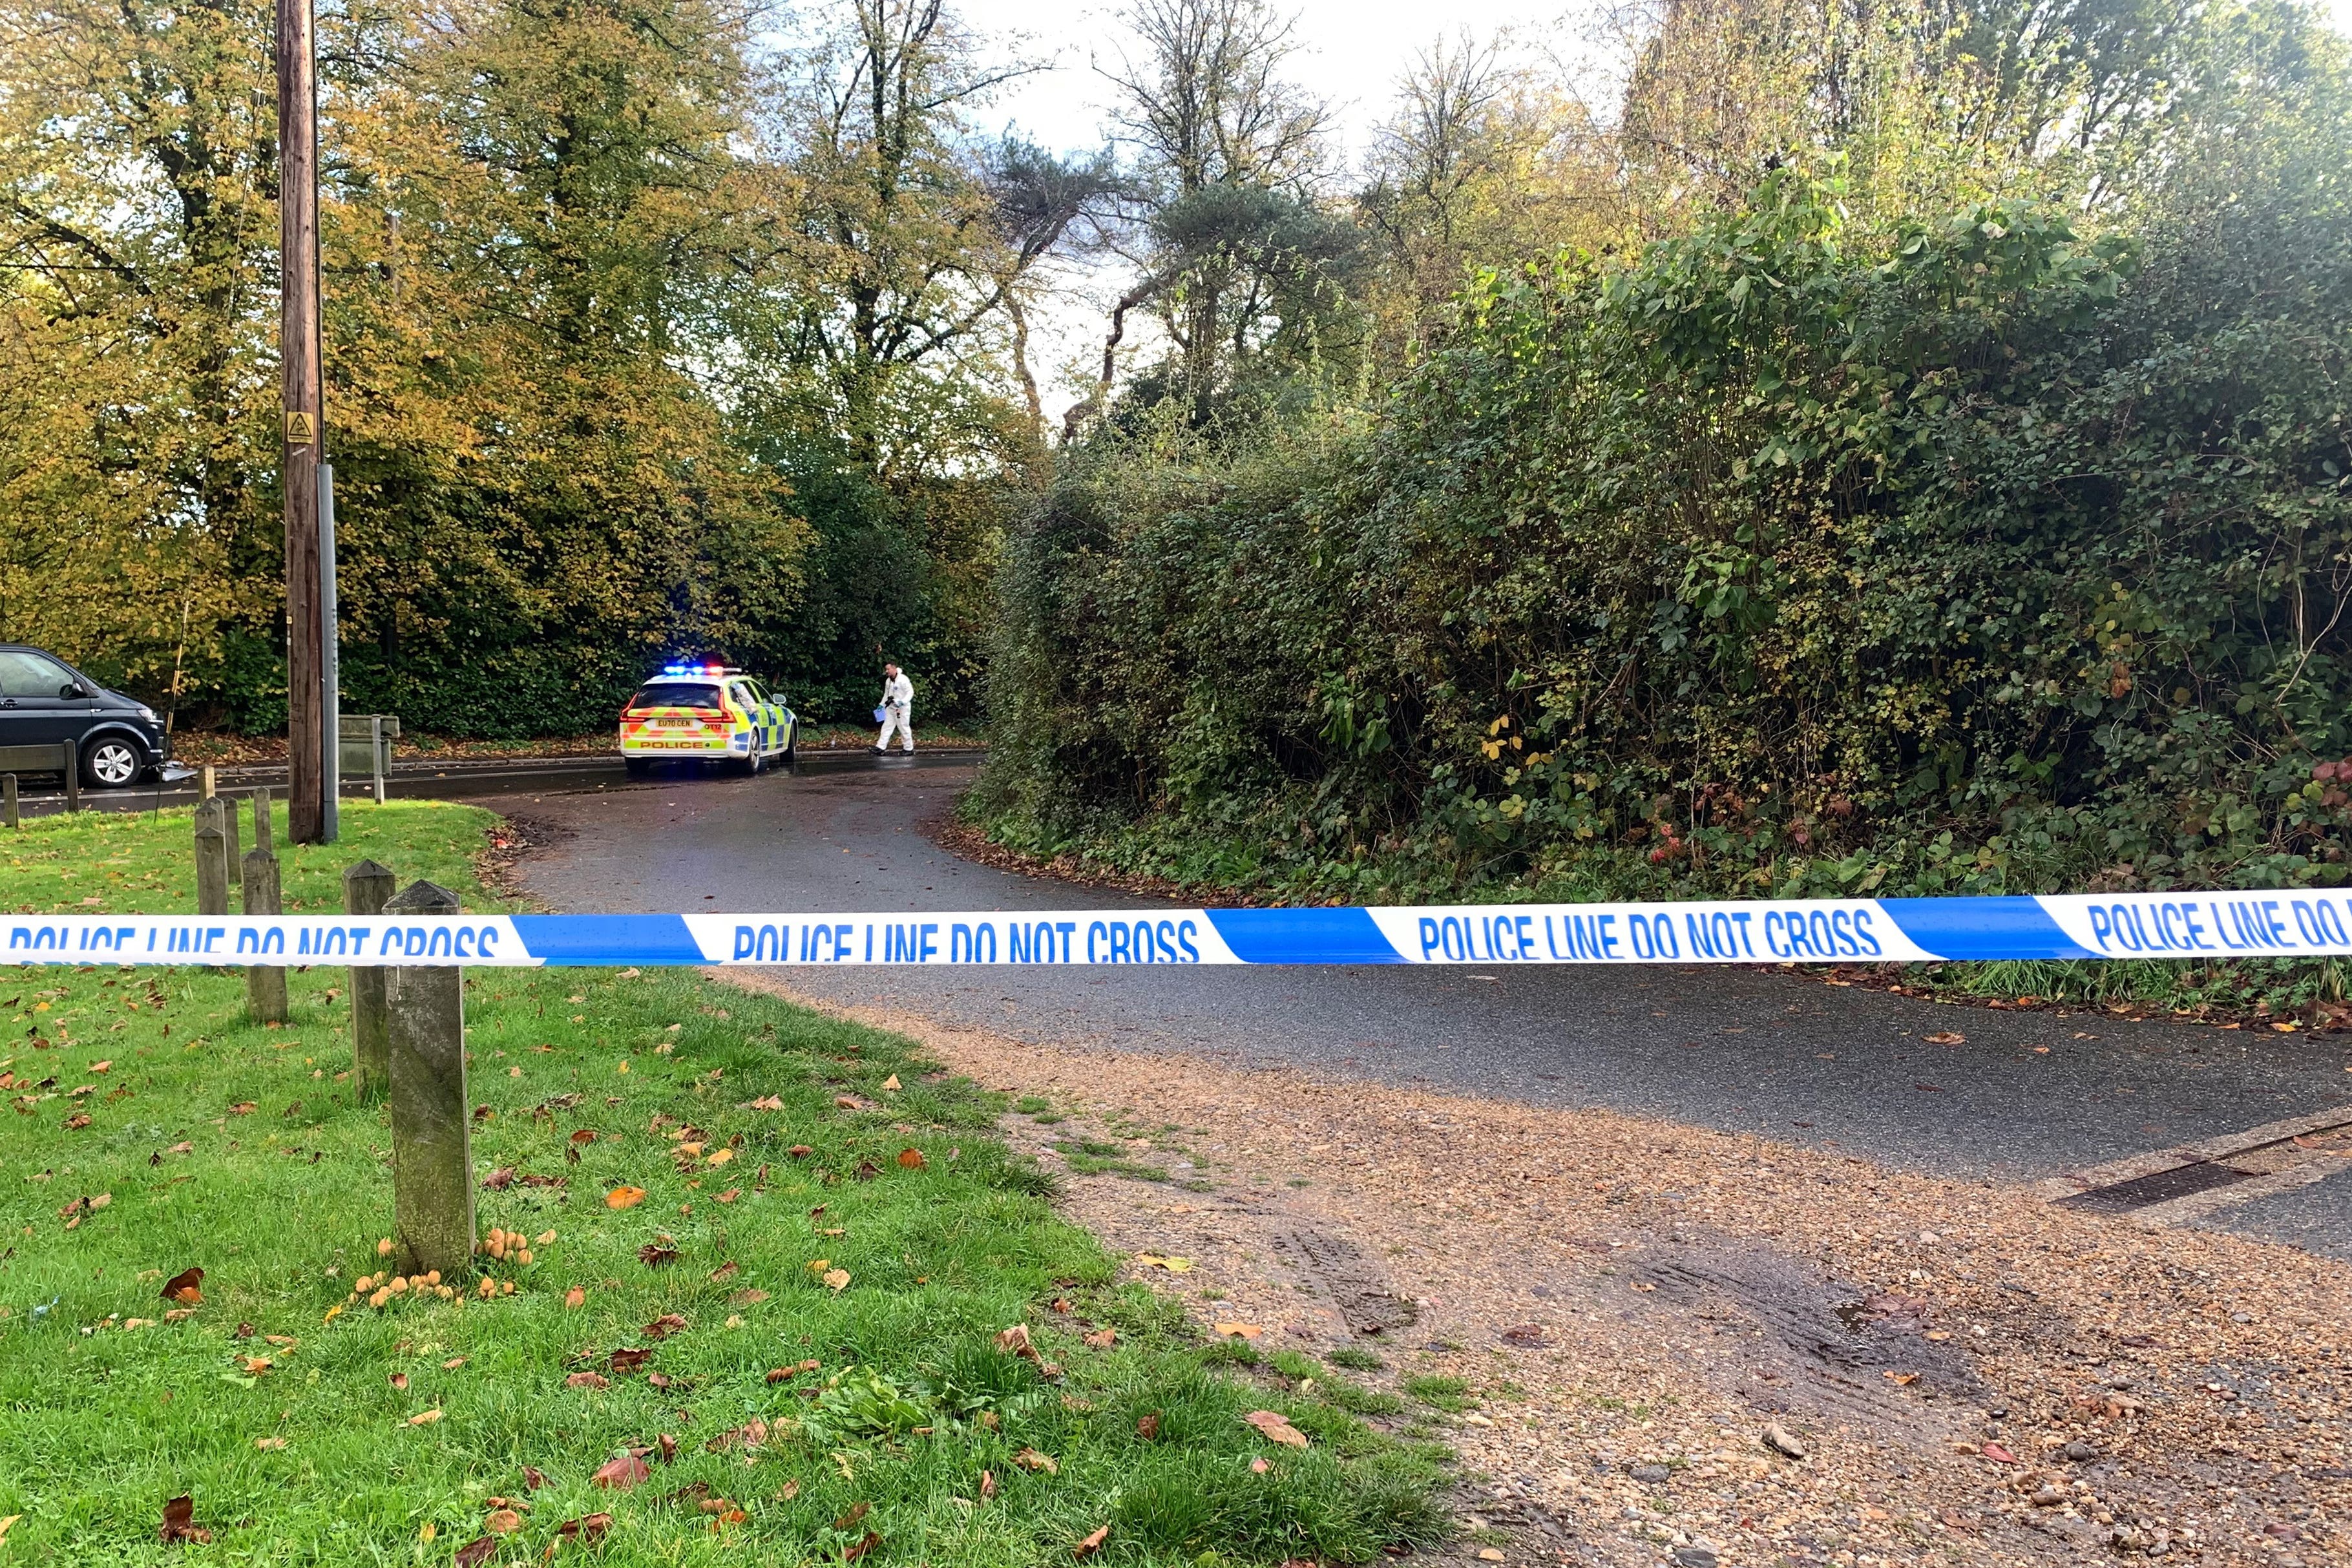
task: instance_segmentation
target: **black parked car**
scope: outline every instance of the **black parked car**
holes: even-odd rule
[[[142,703],[104,688],[46,651],[26,645],[0,644],[0,771],[33,771],[7,765],[9,747],[50,747],[66,740],[76,742],[79,770],[86,785],[95,788],[123,788],[163,769],[169,758],[169,741],[158,715]]]

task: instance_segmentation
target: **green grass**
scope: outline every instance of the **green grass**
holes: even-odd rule
[[[1172,1304],[1116,1280],[1114,1260],[1046,1207],[1043,1174],[1012,1159],[992,1131],[1002,1100],[929,1069],[907,1041],[675,971],[476,971],[467,988],[475,1166],[562,1181],[478,1191],[480,1225],[555,1239],[488,1273],[516,1289],[491,1301],[349,1301],[394,1219],[384,1115],[352,1103],[345,971],[294,973],[288,1026],[247,1025],[237,975],[106,968],[0,969],[0,1065],[15,1074],[17,1113],[0,1119],[0,1507],[8,1561],[48,1563],[444,1564],[482,1533],[494,1496],[529,1503],[488,1561],[664,1564],[835,1562],[875,1533],[861,1563],[1066,1564],[1079,1540],[1108,1524],[1099,1563],[1354,1561],[1444,1534],[1431,1456],[1378,1435],[1333,1403],[1258,1388],[1226,1370]],[[40,821],[0,841],[0,906],[92,911],[190,908],[187,814]],[[288,855],[289,907],[339,905],[341,866],[366,855],[486,901],[469,865],[488,815],[459,807],[346,807],[344,843]],[[600,1464],[668,1436],[677,1450],[633,1491],[593,1487]],[[1039,1303],[1064,1293],[1121,1331],[1110,1349],[1090,1349]],[[1278,1408],[1314,1440],[1305,1452],[1265,1444],[1239,1416]],[[160,1544],[163,1503],[184,1493],[211,1544]],[[998,1331],[1024,1321],[1059,1380],[995,1346]],[[169,1322],[162,1282],[203,1268],[202,1305]],[[560,1540],[561,1523],[604,1511],[614,1519],[600,1548]],[[751,1452],[712,1442],[758,1419],[770,1438]],[[651,1351],[634,1375],[612,1375],[614,1350]],[[617,1212],[603,1197],[623,1184],[650,1196]],[[741,1521],[715,1523],[705,1498],[736,1503]],[[668,1313],[687,1325],[658,1339],[645,1330]],[[1052,1473],[1015,1462],[1024,1448],[1053,1458]],[[566,1386],[593,1367],[609,1387]],[[835,1291],[816,1266],[848,1271]]]
[[[1449,1413],[1459,1413],[1472,1408],[1477,1402],[1465,1380],[1457,1376],[1439,1375],[1412,1375],[1399,1378],[1399,1386],[1404,1394],[1423,1403]]]

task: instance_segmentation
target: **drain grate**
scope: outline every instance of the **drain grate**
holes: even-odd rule
[[[2214,1162],[2195,1161],[2112,1185],[2056,1199],[2054,1206],[2091,1213],[2116,1215],[2236,1184],[2252,1178],[2255,1174]]]

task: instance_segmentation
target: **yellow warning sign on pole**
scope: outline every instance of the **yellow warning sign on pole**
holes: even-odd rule
[[[316,421],[313,415],[306,411],[287,411],[284,415],[284,438],[287,444],[300,445],[314,444],[317,438]]]

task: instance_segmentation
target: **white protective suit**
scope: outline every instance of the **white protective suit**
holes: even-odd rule
[[[883,689],[881,705],[886,712],[876,750],[887,750],[894,730],[903,738],[905,750],[910,753],[916,748],[910,723],[911,705],[914,694],[911,681],[902,673],[887,680]]]

